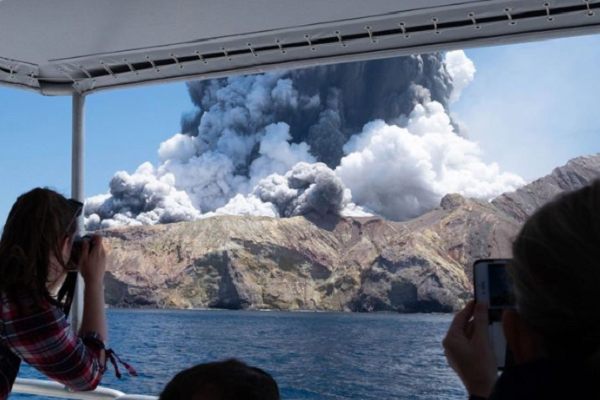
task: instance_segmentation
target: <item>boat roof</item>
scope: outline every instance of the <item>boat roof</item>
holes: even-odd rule
[[[512,0],[325,0],[126,0],[0,0],[0,84],[50,95],[88,94],[96,91],[167,82],[211,78],[436,51],[520,42],[600,32],[600,0]]]

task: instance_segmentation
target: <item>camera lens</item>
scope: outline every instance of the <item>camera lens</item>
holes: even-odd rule
[[[81,258],[81,254],[83,250],[83,245],[84,241],[88,241],[89,245],[89,252],[91,252],[93,247],[93,243],[91,240],[91,236],[87,235],[82,236],[75,237],[73,244],[71,253],[69,261],[69,267],[75,269],[76,269],[78,265]]]

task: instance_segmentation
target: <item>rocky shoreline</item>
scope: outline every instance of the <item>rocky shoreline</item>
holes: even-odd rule
[[[348,218],[331,215],[312,215],[290,218],[220,216],[186,223],[112,229],[103,231],[110,249],[105,283],[107,304],[111,307],[124,308],[220,309],[361,312],[452,312],[462,307],[472,293],[472,262],[479,258],[511,257],[510,246],[522,223],[533,211],[557,194],[579,188],[600,175],[600,155],[576,158],[544,177],[512,193],[502,195],[490,203],[451,194],[444,197],[439,207],[411,221],[394,222],[372,217]]]

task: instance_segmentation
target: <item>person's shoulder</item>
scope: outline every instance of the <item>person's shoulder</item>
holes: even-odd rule
[[[538,398],[600,398],[600,394],[596,385],[597,380],[593,378],[590,371],[586,368],[584,363],[576,361],[554,360],[543,359],[513,367],[507,368],[497,382],[490,400],[500,400],[507,399],[516,400]]]
[[[3,318],[9,317],[17,313],[20,314],[28,314],[58,309],[56,302],[47,295],[26,291],[18,292],[12,295],[4,291],[0,292],[0,300],[1,314]]]

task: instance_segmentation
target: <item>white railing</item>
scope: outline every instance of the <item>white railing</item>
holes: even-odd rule
[[[158,398],[154,396],[138,395],[128,395],[120,391],[103,387],[97,387],[94,391],[80,392],[73,391],[58,382],[30,379],[17,378],[13,386],[12,393],[28,394],[37,395],[67,399],[96,400],[110,400],[114,399],[125,400],[157,400]]]

